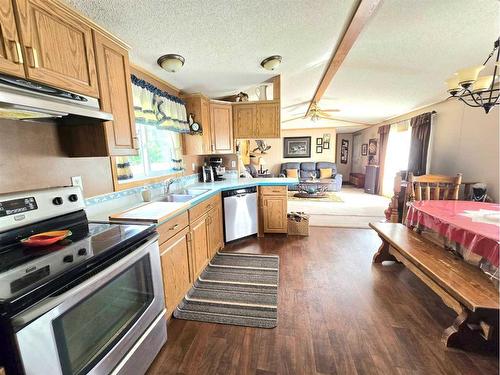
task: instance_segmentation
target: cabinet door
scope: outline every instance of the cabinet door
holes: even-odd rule
[[[25,77],[23,58],[16,25],[13,8],[11,0],[0,0],[0,68],[0,72],[20,77]]]
[[[263,224],[264,232],[269,233],[287,233],[287,198],[283,196],[262,196],[263,202],[262,208],[263,218]]]
[[[223,240],[222,235],[222,214],[220,205],[219,205],[213,209],[209,212],[208,219],[209,252],[209,258],[211,259],[222,247]]]
[[[190,225],[191,235],[191,260],[193,280],[198,276],[208,263],[208,245],[207,222],[207,215],[205,214],[197,220]]]
[[[203,97],[201,100],[201,113],[203,125],[203,137],[202,135],[203,143],[203,150],[205,154],[209,154],[213,152],[214,147],[212,143],[211,127],[210,118],[210,104],[209,100]]]
[[[128,51],[119,46],[98,32],[94,32],[94,37],[98,74],[101,109],[105,111],[113,114],[114,120],[105,123],[106,138],[108,146],[109,155],[113,156],[126,155],[137,155],[137,139],[135,127],[135,121],[133,109]]]
[[[231,104],[225,104],[210,102],[210,113],[211,117],[210,121],[212,144],[212,151],[216,153],[233,153],[233,140],[232,109]]]
[[[188,234],[188,228],[187,228],[174,237],[160,246],[160,255],[163,279],[163,283],[165,299],[165,304],[169,316],[178,304],[179,304],[191,285],[191,279],[189,267],[189,256],[187,236]]]
[[[234,105],[233,110],[234,138],[238,139],[245,138],[253,138],[257,136],[255,133],[256,117],[256,112],[257,106],[254,104],[247,104],[241,105]]]
[[[262,103],[257,105],[257,135],[261,138],[280,138],[280,112],[279,103]]]
[[[81,21],[79,16],[63,7],[57,2],[53,0],[15,0],[19,17],[19,28],[26,58],[25,65],[27,78],[71,91],[91,96],[98,97],[97,78],[91,28]]]

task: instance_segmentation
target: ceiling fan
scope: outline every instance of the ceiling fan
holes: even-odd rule
[[[331,117],[330,113],[336,112],[340,112],[340,109],[321,109],[316,102],[313,102],[310,110],[304,117],[303,115],[294,117],[281,122],[285,122],[295,120],[301,118],[310,118],[314,122],[318,121],[319,119],[323,119],[336,120],[335,118]],[[310,103],[308,101],[296,104],[289,107],[295,107],[300,105]]]

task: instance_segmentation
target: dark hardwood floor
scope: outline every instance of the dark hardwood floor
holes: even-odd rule
[[[479,351],[474,353],[444,348],[440,341],[441,332],[452,323],[455,316],[436,295],[400,264],[372,265],[371,259],[380,242],[374,231],[369,230],[311,227],[310,238],[271,236],[261,239],[249,239],[226,247],[225,251],[249,252],[280,255],[280,281],[278,315],[278,327],[270,330],[204,323],[172,319],[168,328],[168,341],[151,367],[148,374],[254,374],[258,375],[289,374],[498,374],[498,356]]]

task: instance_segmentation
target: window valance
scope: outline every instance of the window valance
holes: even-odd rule
[[[139,78],[132,74],[131,76],[134,110],[136,122],[179,133],[189,133],[189,127],[185,103],[179,98],[159,89],[146,81]]]

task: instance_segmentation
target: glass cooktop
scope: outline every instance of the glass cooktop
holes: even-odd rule
[[[122,251],[140,241],[154,231],[154,226],[145,225],[118,224],[98,222],[88,222],[84,220],[76,220],[60,229],[70,229],[72,233],[69,237],[55,244],[43,247],[27,247],[19,241],[30,233],[19,233],[16,237],[5,240],[0,249],[0,312],[5,305],[11,304],[17,299],[25,297],[33,291],[50,285],[51,292],[65,285],[62,276],[76,277],[84,271],[88,272],[91,268],[116,255]]]

